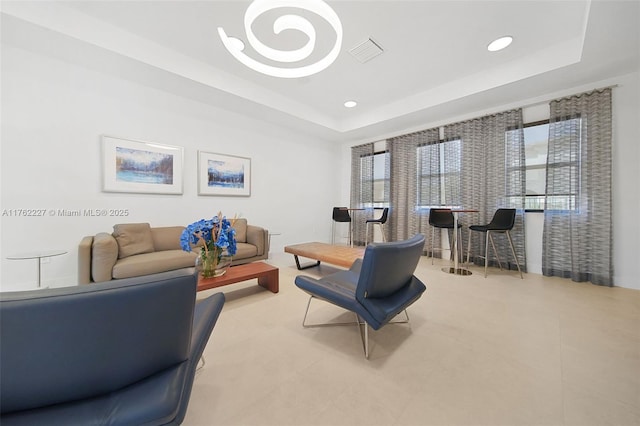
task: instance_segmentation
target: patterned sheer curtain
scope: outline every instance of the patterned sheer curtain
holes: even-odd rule
[[[439,140],[435,139],[422,144],[417,148],[418,174],[418,209],[421,232],[427,233],[427,246],[431,248],[431,236],[434,240],[433,245],[437,247],[442,247],[441,232],[433,232],[428,223],[431,208],[435,208],[458,205],[460,200],[460,140]],[[450,230],[448,234],[449,242],[454,235]],[[437,252],[438,257],[443,252]]]
[[[390,139],[386,142],[390,153],[390,192],[389,196],[391,212],[388,222],[390,240],[403,240],[411,237],[418,233],[422,233],[426,235],[429,230],[428,219],[428,210],[424,211],[421,205],[435,199],[439,199],[440,185],[439,179],[432,179],[428,182],[419,179],[419,166],[422,175],[431,173],[435,175],[440,163],[439,155],[425,155],[418,159],[419,151],[432,152],[432,147],[437,146],[439,138],[438,128],[422,131]]]
[[[479,210],[479,213],[460,214],[460,220],[465,231],[470,224],[489,224],[497,208],[517,208],[516,222],[511,234],[521,268],[526,271],[524,220],[525,175],[525,157],[522,110],[518,109],[444,126],[445,140],[460,140],[460,187],[459,203],[455,197],[451,199],[452,204],[458,204],[462,207]],[[496,248],[502,261],[509,259],[508,268],[517,269],[513,261],[508,242],[502,238],[495,238]],[[476,256],[472,261],[485,262],[476,257],[484,252],[484,241],[479,233],[474,232],[472,236],[471,254]],[[491,256],[488,261],[492,264],[498,264],[490,249]],[[469,237],[469,231],[462,234],[465,246]]]
[[[579,282],[589,281],[596,285],[613,286],[612,241],[611,158],[612,130],[612,112],[611,89],[607,88],[550,102],[550,117],[543,241],[543,275],[548,276],[561,276]]]
[[[351,165],[351,193],[350,207],[368,209],[361,212],[350,212],[352,217],[353,245],[364,245],[366,236],[365,220],[373,216],[373,212],[372,208],[374,199],[374,142],[352,147]]]

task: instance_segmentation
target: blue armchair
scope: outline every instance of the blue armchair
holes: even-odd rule
[[[418,300],[426,289],[425,285],[413,275],[424,249],[425,238],[421,233],[407,240],[384,243],[372,243],[367,246],[363,259],[356,260],[349,270],[342,271],[317,279],[301,275],[296,277],[295,284],[310,295],[303,321],[303,326],[310,327],[339,324],[306,324],[311,299],[317,298],[341,307],[356,314],[356,323],[360,329],[364,347],[365,357],[369,356],[367,323],[376,331],[388,323],[402,311],[406,312],[406,308]]]
[[[148,282],[122,280],[90,285],[0,294],[0,330],[2,342],[0,349],[0,409],[0,422],[3,426],[18,425],[141,425],[180,424],[184,419],[198,362],[224,304],[224,296],[221,292],[196,303],[196,278],[193,274],[173,276],[169,278],[150,277]]]

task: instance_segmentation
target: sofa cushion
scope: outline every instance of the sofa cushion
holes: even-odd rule
[[[118,224],[113,226],[114,230],[113,235],[118,244],[118,258],[121,259],[138,254],[149,253],[154,251],[154,244],[149,223],[131,223],[129,224]]]
[[[233,259],[244,259],[253,257],[257,255],[257,246],[245,243],[237,243],[237,249],[236,253],[233,257]]]
[[[118,245],[115,239],[111,234],[105,233],[97,233],[93,239],[91,251],[91,277],[94,282],[108,281],[112,279],[112,270],[118,258]]]
[[[180,237],[185,228],[181,226],[173,226],[169,227],[157,227],[151,228],[151,233],[153,241],[154,251],[175,250],[181,249],[180,242]]]
[[[236,231],[236,242],[241,243],[247,243],[247,219],[243,218],[239,218],[233,221],[233,227]]]
[[[134,277],[179,269],[187,267],[193,267],[195,264],[196,253],[179,250],[167,250],[163,251],[146,253],[119,259],[114,266],[112,274],[114,279],[118,279]]]

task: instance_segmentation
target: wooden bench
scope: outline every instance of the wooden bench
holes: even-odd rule
[[[253,262],[251,263],[229,267],[224,275],[218,277],[206,278],[199,276],[198,280],[197,291],[201,291],[245,281],[256,278],[258,279],[258,284],[274,293],[278,293],[279,289],[279,272],[278,268],[263,262]]]

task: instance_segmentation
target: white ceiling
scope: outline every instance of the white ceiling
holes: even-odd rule
[[[350,141],[381,138],[454,116],[533,98],[569,87],[575,87],[637,70],[640,59],[640,1],[589,1],[449,0],[443,1],[327,1],[341,19],[344,34],[341,54],[330,67],[318,74],[298,79],[281,79],[260,74],[243,66],[225,50],[217,33],[217,27],[223,27],[227,34],[243,39],[248,47],[244,52],[261,61],[246,42],[243,18],[250,1],[177,1],[80,1],[58,2],[2,1],[2,12],[118,55],[123,61],[142,65],[146,83],[209,103],[310,133],[327,140]],[[275,14],[267,13],[256,23],[254,29],[263,42],[280,49],[295,49],[307,41],[303,35],[290,30],[274,37],[271,28]],[[319,17],[304,13],[318,31],[317,51],[308,62],[313,62],[331,49],[335,36],[330,26]],[[363,64],[351,56],[348,50],[370,37],[385,49],[383,54]],[[485,48],[490,41],[502,35],[513,35],[514,43],[503,51],[491,53]],[[346,109],[342,104],[351,98],[359,102],[358,108]],[[300,12],[292,9],[279,9],[287,13]]]

